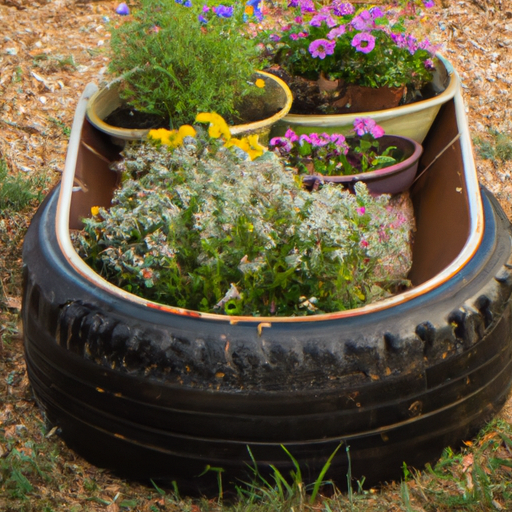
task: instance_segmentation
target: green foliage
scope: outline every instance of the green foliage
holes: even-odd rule
[[[504,162],[512,159],[512,139],[508,133],[500,132],[491,128],[489,131],[490,140],[487,138],[476,137],[474,140],[479,156],[484,159],[488,159],[494,162],[500,161]]]
[[[241,100],[249,94],[262,94],[251,82],[257,53],[256,45],[242,34],[243,5],[239,3],[234,4],[234,15],[228,18],[214,16],[205,24],[198,20],[200,4],[187,7],[172,0],[142,0],[140,8],[134,12],[133,18],[112,28],[110,71],[123,78],[124,87],[123,96],[131,106],[140,111],[159,115],[170,119],[171,128],[193,122],[196,113],[214,111],[231,121],[237,115]]]
[[[43,193],[42,189],[47,181],[47,177],[43,174],[34,176],[32,175],[25,175],[20,173],[16,176],[11,176],[8,172],[6,161],[0,158],[0,210],[10,209],[12,211],[18,212],[22,210],[35,200],[40,201]]]
[[[286,170],[277,156],[269,152],[251,162],[242,150],[222,148],[200,137],[185,139],[185,145],[171,152],[148,143],[133,143],[125,148],[123,161],[124,181],[109,210],[99,208],[99,215],[85,220],[85,232],[76,239],[79,252],[93,268],[114,284],[140,296],[175,306],[208,312],[243,315],[302,315],[350,309],[387,296],[405,281],[411,263],[410,242],[411,223],[390,206],[389,196],[372,197],[363,183],[357,184],[355,195],[337,186],[327,185],[312,193],[303,189],[300,178],[291,170]]]

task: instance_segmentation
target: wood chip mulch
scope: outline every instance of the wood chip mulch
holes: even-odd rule
[[[0,0],[0,158],[5,160],[11,174],[51,172],[57,182],[64,163],[67,140],[77,101],[87,83],[92,82],[100,83],[104,78],[108,57],[108,24],[120,19],[114,10],[120,2],[56,0],[52,1]],[[433,42],[443,44],[442,53],[450,60],[461,77],[464,97],[471,135],[475,139],[492,141],[492,131],[512,135],[512,1],[506,0],[436,0],[436,7],[430,11],[426,27]],[[11,384],[0,386],[0,424],[23,425],[28,405],[28,383],[23,371],[21,341],[0,355],[0,361],[4,356],[9,374],[1,376],[2,383],[10,378]],[[481,183],[495,194],[508,216],[512,219],[512,161],[484,160],[475,150],[478,176]],[[99,473],[93,474],[94,469],[68,454],[62,464],[69,473],[77,464],[91,478],[101,478]],[[4,393],[19,393],[20,406],[6,405],[1,398]],[[502,414],[512,422],[512,403],[510,399]],[[121,490],[125,484],[107,479],[109,485]],[[10,298],[14,309],[19,309],[19,296]],[[69,487],[70,496],[80,496],[80,491]],[[92,505],[75,510],[95,510]],[[111,499],[116,493],[107,493]]]

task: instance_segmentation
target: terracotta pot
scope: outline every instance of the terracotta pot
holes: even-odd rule
[[[395,194],[403,192],[409,189],[415,178],[419,162],[423,149],[421,145],[412,139],[391,135],[385,135],[379,139],[379,148],[382,152],[385,148],[392,146],[396,146],[398,150],[404,153],[405,159],[401,162],[379,170],[352,175],[332,176],[326,176],[319,174],[308,175],[303,178],[303,182],[307,188],[312,188],[318,186],[322,183],[340,183],[352,190],[355,183],[361,181],[366,184],[370,193],[375,194]]]
[[[332,97],[330,104],[336,114],[361,113],[367,111],[378,111],[397,107],[405,92],[406,87],[384,87],[376,88],[366,87],[354,84],[347,84],[340,80],[329,80],[322,73],[317,82],[319,90]]]
[[[385,129],[386,133],[399,135],[411,138],[420,143],[424,140],[433,122],[443,105],[453,98],[460,87],[459,78],[450,63],[442,57],[438,55],[440,61],[435,71],[432,86],[437,93],[434,97],[414,103],[384,110],[376,111],[369,106],[365,112],[325,115],[312,115],[288,114],[279,121],[272,129],[271,137],[283,136],[288,128],[292,129],[298,134],[317,132],[340,133],[347,135],[351,132],[354,119],[360,117],[370,117]]]
[[[292,104],[292,95],[287,85],[278,77],[262,71],[257,71],[256,76],[264,80],[267,93],[260,100],[265,102],[268,111],[278,111],[272,116],[253,122],[230,126],[231,134],[237,137],[252,134],[258,134],[262,143],[267,144],[271,127],[288,113]],[[90,123],[98,129],[121,141],[145,139],[150,129],[132,129],[115,126],[106,123],[105,119],[113,112],[123,104],[119,92],[121,83],[115,82],[97,91],[88,101],[86,113]]]

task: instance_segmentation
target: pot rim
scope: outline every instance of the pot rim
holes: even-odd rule
[[[248,323],[257,325],[258,331],[273,324],[327,321],[356,316],[382,311],[407,302],[437,288],[457,274],[471,259],[480,245],[484,231],[483,206],[472,151],[471,140],[460,87],[454,97],[454,103],[460,137],[461,153],[466,183],[470,215],[470,233],[459,255],[445,268],[433,277],[409,290],[385,299],[355,309],[308,316],[259,317],[249,316],[231,316],[195,311],[150,301],[121,289],[109,282],[91,269],[76,252],[71,241],[69,223],[71,202],[77,159],[87,102],[90,97],[97,89],[96,84],[88,84],[78,104],[74,119],[62,178],[55,223],[57,241],[61,251],[75,271],[92,285],[100,288],[119,298],[150,308],[181,316],[224,322],[231,324]]]
[[[97,104],[98,99],[104,94],[106,90],[110,90],[112,86],[119,82],[119,78],[107,84],[105,87],[100,88],[92,95],[88,101],[86,109],[86,115],[89,120],[95,127],[103,132],[115,137],[125,140],[132,140],[145,139],[149,133],[150,129],[123,128],[108,124],[99,116],[93,106]],[[271,117],[251,123],[229,126],[231,133],[236,136],[247,131],[260,131],[266,127],[269,127],[287,115],[292,105],[293,98],[290,90],[283,80],[267,72],[256,70],[254,74],[262,75],[278,84],[285,94],[285,103],[282,109]]]

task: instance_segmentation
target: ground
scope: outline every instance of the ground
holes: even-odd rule
[[[52,1],[0,0],[0,154],[11,176],[21,176],[34,180],[43,191],[58,180],[64,164],[66,145],[77,101],[86,84],[104,80],[108,58],[108,23],[117,21],[116,2],[56,0]],[[0,218],[1,321],[0,372],[0,461],[9,459],[9,465],[0,465],[0,510],[120,510],[161,510],[165,505],[163,495],[153,489],[120,480],[89,465],[64,446],[53,432],[45,430],[42,417],[33,401],[25,372],[18,318],[21,301],[20,248],[24,231],[34,210],[29,208],[26,213]],[[512,219],[512,147],[507,135],[511,133],[512,105],[512,3],[508,0],[436,0],[436,7],[431,10],[426,26],[432,41],[443,45],[441,51],[452,63],[461,77],[464,97],[471,135],[474,141],[478,176],[481,183],[495,194],[508,216]],[[395,487],[383,492],[381,503],[388,502],[388,510],[399,509],[391,503],[400,490]],[[509,399],[500,416],[508,423],[512,423],[512,400]],[[35,469],[33,478],[27,480],[25,472],[15,469],[28,461]],[[48,508],[38,508],[23,497],[31,497]],[[187,505],[187,510],[200,510],[194,505]],[[185,510],[182,505],[167,510]]]

